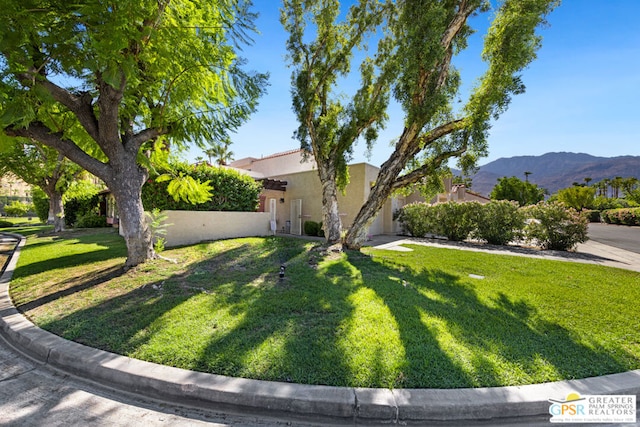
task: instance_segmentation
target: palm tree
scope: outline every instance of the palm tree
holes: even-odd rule
[[[597,195],[601,197],[605,196],[606,192],[607,185],[604,181],[599,181],[594,184],[593,186],[596,190],[597,191]]]
[[[604,183],[605,188],[605,192],[604,196],[608,198],[609,196],[609,187],[611,184],[611,179],[607,178],[606,178],[601,181]]]
[[[217,142],[204,152],[209,158],[209,163],[212,163],[212,158],[214,158],[219,165],[226,165],[228,162],[233,161],[234,153],[229,150],[230,142],[231,141]]]
[[[588,185],[589,187],[589,183],[593,180],[592,179],[591,177],[586,177],[585,176],[584,181],[587,187]]]
[[[525,178],[525,182],[529,182],[528,179],[529,175],[533,174],[531,173],[533,172],[527,171],[524,172]]]
[[[612,188],[613,196],[613,198],[618,198],[619,196],[619,191],[622,185],[623,179],[622,177],[618,176],[611,180],[610,184]]]

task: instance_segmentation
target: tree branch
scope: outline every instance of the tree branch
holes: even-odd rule
[[[34,68],[28,72],[16,75],[22,84],[28,87],[40,86],[50,93],[54,100],[60,103],[74,113],[83,127],[92,138],[97,141],[99,133],[98,122],[93,110],[93,97],[87,92],[82,92],[79,96],[57,85],[49,80],[38,74],[38,70]]]
[[[452,157],[462,155],[466,150],[466,145],[456,150],[447,151],[440,154],[434,158],[429,160],[419,168],[397,178],[393,183],[391,187],[393,191],[403,188],[411,184],[414,184],[434,170],[441,166],[442,163]]]
[[[96,176],[108,176],[110,172],[107,165],[94,158],[86,153],[73,142],[63,137],[62,132],[52,133],[48,127],[41,122],[31,122],[27,128],[18,128],[10,127],[3,129],[8,136],[22,137],[37,141],[47,146],[54,148],[68,158]]]
[[[129,140],[125,142],[126,149],[130,151],[137,152],[141,145],[147,141],[152,140],[160,136],[167,134],[169,130],[165,128],[164,129],[154,128],[148,128],[143,130],[132,136]]]
[[[437,127],[426,134],[415,139],[416,143],[410,145],[405,154],[404,158],[412,158],[427,147],[434,141],[460,129],[464,128],[467,120],[463,118],[445,123]],[[399,189],[403,186],[416,182],[429,170],[434,167],[434,163],[439,161],[438,166],[445,160],[457,154],[463,154],[466,150],[466,144],[461,149],[448,151],[440,154],[436,158],[429,161],[423,166],[405,175],[396,178],[391,186],[393,190]],[[443,156],[445,156],[443,160],[438,159]]]

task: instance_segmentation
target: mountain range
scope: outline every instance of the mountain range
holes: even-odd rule
[[[553,152],[538,156],[520,156],[508,158],[501,158],[481,166],[475,175],[471,175],[472,181],[471,190],[487,197],[497,182],[498,178],[515,176],[525,181],[525,172],[530,172],[527,180],[547,190],[549,194],[553,194],[559,189],[572,186],[574,182],[584,183],[586,178],[591,178],[591,184],[606,178],[625,177],[635,177],[640,179],[640,156],[598,157],[583,153]]]

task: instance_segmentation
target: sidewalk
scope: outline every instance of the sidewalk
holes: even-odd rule
[[[571,393],[592,394],[632,394],[640,397],[640,370],[592,378],[522,386],[485,388],[449,389],[372,389],[305,385],[251,380],[189,371],[137,360],[102,351],[60,338],[35,326],[16,310],[8,296],[8,287],[24,238],[16,250],[0,280],[0,334],[14,347],[43,365],[110,387],[149,398],[162,400],[171,405],[184,405],[199,408],[226,408],[244,413],[345,424],[407,423],[412,424],[450,423],[456,425],[522,423],[543,425],[548,422],[549,398],[563,399]],[[591,262],[633,262],[614,258],[622,255],[614,251],[605,258],[605,250],[597,245],[586,247],[591,252],[577,252],[577,258],[584,257]],[[377,247],[400,248],[403,241],[422,244],[443,245],[439,243],[381,236],[369,242]],[[447,244],[460,249],[480,250],[475,244]],[[523,256],[526,251],[521,249],[513,250]]]
[[[383,249],[404,251],[411,250],[403,246],[409,244],[448,248],[515,256],[524,256],[536,258],[595,264],[631,270],[640,272],[640,254],[617,248],[590,240],[582,244],[578,244],[575,251],[563,251],[543,250],[514,246],[503,246],[464,242],[455,242],[437,239],[414,238],[403,236],[379,235],[366,242],[366,246],[371,246],[377,249]]]

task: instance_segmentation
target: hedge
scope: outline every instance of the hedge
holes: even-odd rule
[[[640,226],[640,208],[621,208],[619,209],[614,209],[606,210],[601,213],[602,220],[607,223],[612,224],[626,225],[633,226]]]
[[[180,200],[176,201],[167,191],[168,182],[157,182],[153,178],[149,179],[142,189],[142,199],[145,211],[150,211],[154,209],[165,210],[214,211],[243,211],[252,212],[257,210],[259,203],[259,195],[263,186],[249,176],[230,169],[212,167],[205,164],[194,166],[183,164],[174,165],[176,173],[182,173],[202,182],[208,181],[213,188],[213,198],[207,202],[199,204],[193,204]]]
[[[457,203],[453,202],[430,205],[423,203],[416,203],[404,206],[396,216],[407,232],[416,237],[423,237],[427,234],[446,236],[451,240],[464,240],[470,237],[494,244],[506,244],[512,241],[523,239],[545,249],[567,250],[587,240],[587,221],[585,216],[575,210],[560,203],[550,203],[542,202],[536,205],[519,208],[513,202],[493,201],[484,205],[474,202]]]

